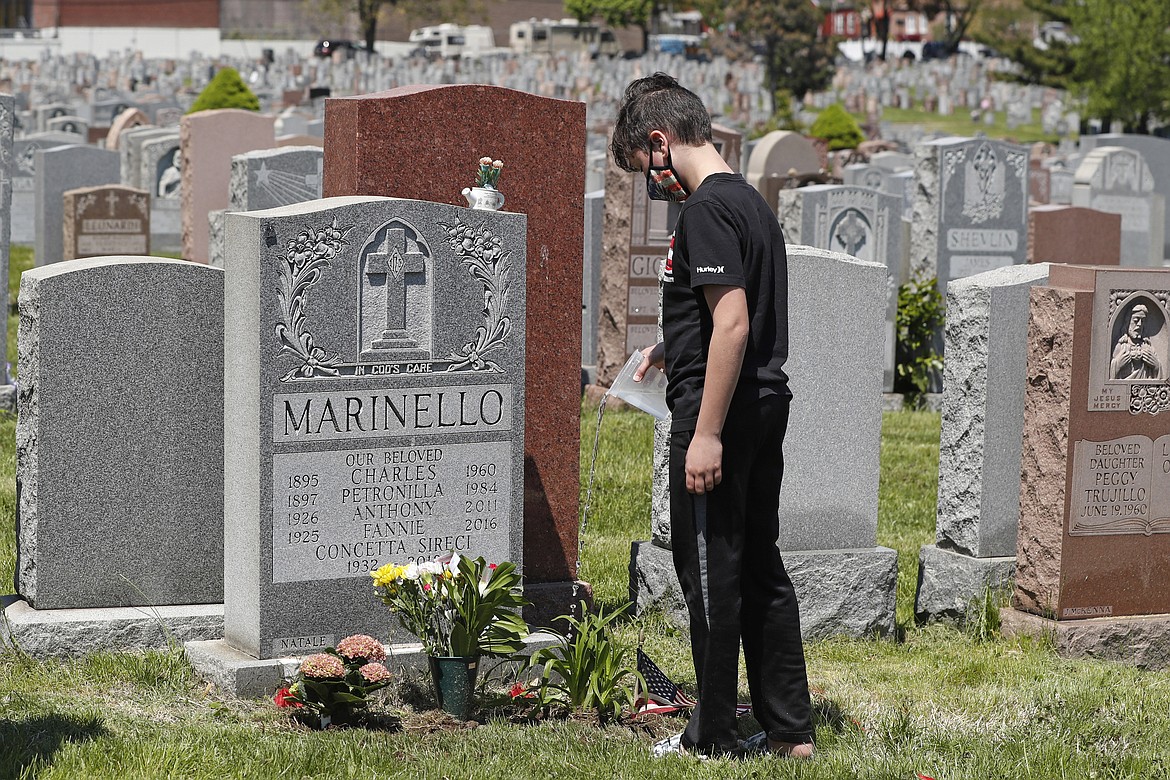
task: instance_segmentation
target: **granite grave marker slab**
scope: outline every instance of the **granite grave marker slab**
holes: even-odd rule
[[[780,498],[780,548],[800,601],[802,634],[807,638],[890,634],[893,630],[897,553],[876,543],[884,339],[883,330],[887,283],[886,269],[879,264],[807,246],[788,246],[790,350],[786,368],[794,397],[784,447],[786,467]],[[631,567],[631,596],[639,612],[656,604],[669,608],[677,602],[678,582],[672,566],[666,504],[656,500],[652,505],[653,542],[635,542]],[[858,326],[850,329],[825,329],[809,325],[823,320],[826,312],[849,312]],[[656,440],[655,496],[663,492],[666,436]],[[833,370],[825,370],[826,355],[832,355]]]
[[[864,260],[883,264],[887,269],[887,296],[885,329],[886,351],[883,385],[884,392],[893,392],[895,364],[897,294],[903,264],[902,198],[862,187],[830,185],[813,185],[797,189],[779,191],[778,213],[787,243],[810,246],[842,253]]]
[[[64,256],[64,207],[63,196],[66,191],[83,187],[111,184],[117,184],[120,180],[119,155],[115,152],[88,146],[67,146],[36,151],[35,191],[36,199],[35,219],[36,241],[36,264],[40,266],[61,261]]]
[[[105,257],[57,263],[25,272],[21,280],[19,349],[20,363],[17,434],[18,534],[17,584],[19,592],[36,610],[51,609],[216,603],[223,599],[223,429],[220,418],[223,401],[223,272],[178,261],[136,257]]]
[[[183,252],[184,259],[204,263],[209,261],[208,213],[214,210],[227,208],[232,156],[249,151],[274,147],[275,141],[274,118],[238,109],[219,109],[186,115],[181,122],[181,193]]]
[[[1082,265],[1118,265],[1120,261],[1122,216],[1087,208],[1059,205],[1042,205],[1029,208],[1028,263],[1049,262]]]
[[[371,593],[369,573],[384,563],[426,560],[449,551],[523,563],[526,217],[395,198],[331,198],[261,212],[234,212],[227,214],[226,465],[234,477],[227,485],[225,637],[230,645],[257,658],[273,658],[328,645],[352,632],[403,638],[387,610]]]
[[[1103,134],[1099,135],[1081,135],[1080,140],[1080,150],[1086,151],[1103,146],[1115,146],[1133,150],[1141,154],[1152,174],[1154,191],[1162,196],[1164,208],[1163,225],[1170,225],[1170,139],[1154,135],[1118,134]],[[1170,258],[1170,230],[1164,236],[1163,258]]]
[[[1062,620],[1170,613],[1170,456],[1170,271],[1053,266],[1047,288],[1033,288],[1026,390],[1015,605],[1026,611]]]
[[[585,105],[497,87],[469,84],[400,88],[377,94],[326,100],[324,195],[386,195],[464,204],[459,191],[469,184],[478,158],[487,154],[506,163],[500,189],[508,198],[504,209],[528,215],[527,338],[528,380],[525,459],[525,594],[537,606],[525,614],[536,623],[565,613],[578,593],[574,587],[578,518],[580,305],[585,151]],[[448,131],[457,122],[459,133]]]
[[[1125,266],[1161,267],[1163,260],[1163,240],[1165,229],[1165,210],[1162,196],[1155,191],[1153,176],[1144,158],[1139,152],[1121,147],[1102,146],[1088,153],[1077,169],[1072,198],[1073,205],[1122,215],[1120,263]]]
[[[913,206],[911,240],[911,275],[937,278],[940,293],[945,295],[947,282],[999,267],[1026,262],[1028,190],[1027,170],[1029,151],[1026,147],[985,139],[944,138],[919,144],[915,174],[918,184]]]
[[[1005,267],[951,282],[948,286],[945,335],[947,359],[945,363],[935,544],[921,548],[915,610],[920,619],[966,620],[972,601],[981,598],[988,587],[996,591],[1009,589],[1014,570],[1019,509],[1019,492],[1030,289],[1048,282],[1048,266],[1044,264]]]
[[[85,143],[84,137],[72,134],[52,132],[32,134],[13,140],[13,166],[11,172],[12,201],[11,212],[11,239],[12,243],[33,244],[36,240],[36,218],[35,175],[37,151],[64,145],[73,145]]]
[[[10,256],[13,191],[13,179],[16,162],[14,152],[15,101],[12,95],[0,94],[0,274],[7,278]],[[0,385],[9,385],[8,367],[9,357],[5,344],[2,370],[0,368]],[[0,311],[9,311],[9,293],[6,285],[0,291]]]
[[[111,185],[71,190],[64,192],[63,260],[109,255],[148,255],[150,250],[150,199],[147,191],[123,186]]]
[[[745,176],[748,183],[765,195],[764,180],[773,175],[785,176],[794,171],[799,174],[815,172],[821,169],[821,158],[814,144],[807,138],[796,132],[777,130],[769,133],[758,140],[752,150],[747,166]]]

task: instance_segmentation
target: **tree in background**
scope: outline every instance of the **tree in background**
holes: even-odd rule
[[[774,95],[783,90],[801,100],[807,92],[825,89],[832,79],[835,49],[830,43],[819,38],[819,30],[825,14],[808,0],[774,0],[768,3],[757,0],[726,0],[726,18],[745,39],[762,45],[770,92]]]
[[[830,151],[846,149],[854,149],[866,139],[855,118],[851,115],[839,104],[833,104],[820,112],[809,131],[809,135],[826,140]]]
[[[1086,94],[1088,112],[1103,119],[1107,127],[1112,120],[1121,120],[1127,132],[1148,133],[1151,120],[1170,123],[1170,3],[1165,0],[1080,0],[1069,7],[1075,64],[1073,80]]]
[[[957,53],[959,44],[967,34],[985,0],[910,0],[909,5],[912,9],[920,10],[932,19],[942,14],[944,18],[943,38],[941,42],[945,44],[948,54]]]
[[[584,24],[598,17],[610,28],[623,28],[636,25],[642,28],[642,50],[647,50],[652,27],[661,9],[658,0],[564,0],[565,13]]]
[[[216,74],[196,99],[187,113],[213,109],[234,108],[255,111],[260,111],[260,105],[257,97],[244,82],[237,71],[230,67],[223,67]]]
[[[1014,80],[1066,89],[1084,99],[1086,112],[1102,119],[1106,125],[1117,119],[1123,123],[1127,132],[1149,133],[1151,121],[1170,122],[1170,4],[1164,0],[1076,0],[1023,0],[1041,29],[1039,40],[1025,24],[1016,29],[987,29],[981,37],[1018,65]]]
[[[359,30],[367,50],[371,52],[375,51],[378,23],[383,12],[388,9],[403,13],[407,18],[428,19],[438,19],[443,21],[464,22],[470,14],[477,13],[482,16],[482,3],[477,0],[304,0],[311,11],[335,22],[342,23],[352,14],[356,15]]]
[[[1019,67],[1017,72],[997,72],[996,77],[1018,82],[1067,89],[1072,85],[1072,77],[1076,62],[1072,42],[1066,32],[1071,22],[1064,0],[1024,0],[1015,4],[1004,3],[985,9],[979,28],[973,35],[978,41],[993,47]],[[1043,39],[1040,46],[1035,45],[1038,26]],[[1053,30],[1046,29],[1045,24],[1061,25]]]

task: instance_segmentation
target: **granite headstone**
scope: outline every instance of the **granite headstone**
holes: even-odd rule
[[[220,418],[223,401],[223,272],[177,261],[137,257],[103,257],[57,263],[25,272],[21,279],[17,443],[18,545],[17,580],[19,592],[36,610],[144,605],[209,604],[223,600],[223,429]]]
[[[1118,214],[1122,216],[1120,263],[1125,266],[1161,267],[1163,263],[1163,243],[1165,228],[1165,208],[1163,196],[1155,191],[1153,175],[1141,153],[1121,147],[1101,146],[1088,153],[1077,169],[1073,192],[1073,205]]]
[[[267,211],[228,213],[225,430],[227,482],[225,636],[229,645],[256,658],[273,658],[328,645],[354,632],[405,638],[385,607],[372,595],[369,573],[385,563],[424,560],[452,551],[523,564],[523,511],[526,217],[409,200],[352,197],[321,200]]]
[[[116,185],[107,185],[66,191],[63,196],[63,260],[109,255],[148,255],[150,251],[150,199],[147,191]]]
[[[66,191],[91,186],[117,184],[120,180],[119,155],[115,152],[88,146],[65,146],[36,151],[35,190],[36,199],[35,216],[36,247],[35,251],[36,265],[41,266],[61,261],[64,256],[64,210],[63,196]]]

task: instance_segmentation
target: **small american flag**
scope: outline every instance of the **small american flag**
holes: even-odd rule
[[[636,714],[658,713],[666,714],[692,708],[696,705],[695,699],[691,698],[656,665],[643,650],[640,646],[637,650],[637,669],[645,681],[647,689],[644,695],[640,696],[636,704]],[[751,704],[736,704],[736,716],[742,716],[751,712]]]

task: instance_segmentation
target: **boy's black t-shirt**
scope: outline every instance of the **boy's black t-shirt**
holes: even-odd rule
[[[725,285],[745,288],[749,317],[749,337],[732,406],[772,394],[789,395],[788,378],[783,369],[788,353],[788,316],[786,255],[782,232],[777,219],[761,195],[736,173],[719,173],[708,176],[682,206],[663,275],[663,327],[668,384],[667,400],[672,412],[672,432],[695,429],[704,384],[713,320],[702,289],[703,285]]]

